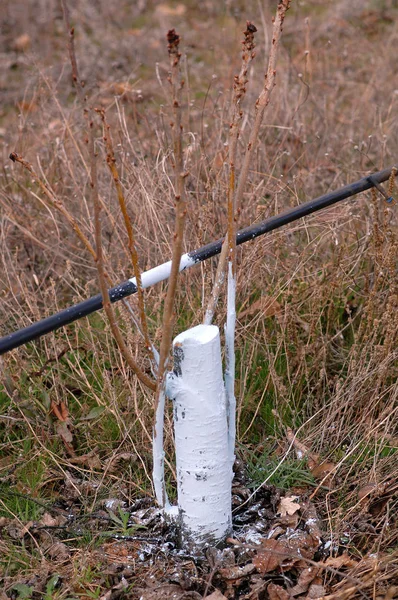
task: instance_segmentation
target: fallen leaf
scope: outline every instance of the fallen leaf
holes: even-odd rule
[[[67,445],[71,444],[73,440],[73,435],[71,431],[69,430],[68,425],[65,421],[58,421],[55,426],[57,433]]]
[[[329,557],[322,563],[320,563],[320,566],[330,567],[337,570],[343,567],[353,568],[357,565],[357,561],[353,560],[347,553],[343,553],[342,555],[334,557]]]
[[[374,483],[368,483],[358,490],[358,499],[361,500],[368,497],[377,489],[377,485]]]
[[[80,464],[88,466],[91,469],[101,469],[102,465],[100,458],[98,454],[98,449],[97,448],[84,455],[71,457],[69,460],[72,464]]]
[[[321,600],[326,594],[326,590],[324,586],[318,583],[313,583],[310,587],[307,595],[305,599],[306,600]]]
[[[320,464],[316,464],[313,468],[310,469],[313,476],[317,479],[322,479],[326,476],[331,473],[335,470],[336,466],[333,462],[321,462]]]
[[[301,572],[296,585],[289,590],[290,595],[294,597],[305,593],[309,589],[310,585],[313,581],[317,575],[319,570],[314,567],[308,567]]]
[[[219,590],[215,590],[213,593],[205,597],[209,600],[227,600],[227,599]]]
[[[278,540],[272,539],[267,539],[262,542],[261,546],[258,550],[256,556],[253,557],[252,562],[260,574],[263,575],[274,570],[283,563],[285,559],[289,557],[290,552],[287,548],[287,544]]]
[[[58,404],[56,404],[53,400],[51,403],[51,411],[60,421],[65,422],[68,420],[69,415],[68,410],[64,402],[62,401]]]
[[[289,600],[291,597],[287,591],[282,587],[279,585],[272,583],[270,583],[267,588],[267,589],[269,600]]]
[[[314,505],[310,502],[302,507],[302,517],[305,521],[305,526],[307,531],[317,546],[322,542],[322,536],[321,523],[318,516]]]
[[[39,522],[41,526],[49,527],[53,527],[62,525],[66,522],[66,517],[62,515],[56,516],[58,517],[53,517],[50,513],[46,512],[45,512]]]
[[[34,112],[38,110],[38,106],[33,100],[29,100],[27,101],[23,101],[17,102],[17,106],[18,108],[21,112],[30,113]]]
[[[254,560],[253,563],[249,563],[241,567],[239,566],[235,566],[226,568],[222,568],[217,571],[221,577],[229,581],[234,580],[240,579],[252,573],[255,569]]]
[[[285,497],[281,498],[278,508],[278,512],[282,517],[294,515],[298,511],[300,510],[300,504],[294,501],[300,497],[296,496],[291,496],[289,497]]]
[[[64,543],[60,542],[57,542],[53,544],[53,545],[49,547],[47,551],[50,558],[59,560],[63,560],[67,559],[70,555],[70,551],[68,547]]]

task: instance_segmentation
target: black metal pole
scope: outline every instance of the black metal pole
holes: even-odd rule
[[[333,192],[329,193],[279,214],[264,221],[241,230],[237,234],[236,243],[240,245],[257,237],[277,229],[287,224],[367,190],[388,179],[392,173],[392,168],[388,168],[365,177],[353,183],[347,185]],[[101,293],[93,297],[22,329],[0,339],[0,355],[42,336],[59,328],[91,314],[103,308]],[[184,257],[190,259],[185,266],[190,266],[208,259],[220,253],[223,242],[222,238],[189,253]],[[138,290],[133,281],[128,280],[109,290],[110,301],[113,303],[133,294]],[[156,281],[169,278],[167,274],[161,279]]]

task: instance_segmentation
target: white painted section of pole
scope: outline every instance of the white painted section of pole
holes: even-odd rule
[[[168,511],[170,507],[168,498],[165,487],[164,474],[164,460],[165,456],[164,449],[164,421],[165,399],[165,394],[164,390],[161,390],[155,417],[155,421],[153,433],[153,442],[152,446],[153,456],[153,482],[156,500],[159,506],[167,511]]]
[[[149,270],[141,273],[141,286],[143,290],[155,284],[165,280],[169,278],[171,271],[171,260]],[[196,262],[190,255],[186,253],[181,256],[179,270],[180,272],[196,264]],[[128,280],[137,286],[136,278],[134,277]]]
[[[225,374],[226,401],[227,411],[228,433],[228,440],[229,458],[233,469],[235,458],[236,420],[235,376],[235,347],[234,343],[235,337],[236,315],[236,281],[232,269],[232,262],[228,261],[228,268],[227,299],[227,319],[225,327],[226,363]]]
[[[199,325],[178,335],[173,342],[174,356],[174,373],[168,380],[167,394],[174,399],[174,418],[179,516],[183,548],[199,548],[209,544],[213,545],[230,535],[232,518],[231,509],[231,493],[232,467],[228,450],[228,433],[219,330],[215,325]]]

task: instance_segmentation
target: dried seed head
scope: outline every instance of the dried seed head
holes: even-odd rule
[[[175,29],[172,29],[168,31],[167,35],[168,49],[169,53],[173,53],[177,52],[178,47],[180,40],[180,36],[176,33]]]

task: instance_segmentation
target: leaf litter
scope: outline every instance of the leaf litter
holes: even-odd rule
[[[80,591],[71,581],[73,564],[84,559],[97,568],[97,581],[103,590],[102,600],[132,599],[150,600],[165,599],[192,600],[205,597],[215,600],[233,599],[270,600],[334,598],[333,587],[340,593],[348,592],[347,598],[354,597],[353,581],[370,581],[366,574],[375,572],[375,559],[355,559],[346,552],[330,556],[331,546],[327,546],[315,505],[304,496],[286,494],[273,486],[263,486],[252,495],[240,475],[235,478],[233,489],[234,520],[232,534],[223,548],[208,548],[194,555],[188,555],[179,547],[177,529],[166,520],[151,498],[141,498],[129,507],[121,500],[110,498],[97,502],[97,509],[89,513],[83,513],[81,497],[90,492],[87,483],[68,473],[65,480],[63,498],[45,510],[38,521],[31,520],[24,524],[14,519],[1,518],[0,523],[1,539],[11,539],[32,551],[38,546],[42,555],[41,568],[32,576],[25,576],[22,580],[0,572],[0,584],[6,591],[6,598],[19,598],[15,585],[32,589],[31,600],[41,599],[50,578],[57,574],[60,588],[71,597]],[[82,551],[76,543],[79,538],[90,534],[96,542],[92,549]],[[386,576],[389,566],[379,567]]]

